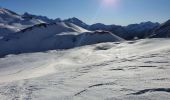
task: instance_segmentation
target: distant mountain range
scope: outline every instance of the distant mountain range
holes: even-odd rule
[[[153,31],[161,26],[160,25],[159,23],[155,23],[148,21],[150,22],[143,22],[139,24],[131,24],[127,26],[113,25],[115,24],[111,25],[106,25],[101,23],[91,24],[93,25],[88,25],[80,20],[74,17],[66,20],[63,21],[67,22],[74,23],[74,24],[84,28],[88,30],[94,31],[97,30],[102,30],[109,31],[125,39],[130,40],[136,38],[143,39],[141,38],[146,38],[151,35],[152,35]]]
[[[40,16],[27,13],[25,13],[22,15],[20,15],[14,12],[4,8],[0,8],[0,26],[1,32],[0,30],[0,35],[3,35],[7,33],[12,33],[37,24],[44,23],[50,23],[63,22],[72,23],[78,26],[91,31],[100,30],[110,31],[111,32],[125,39],[130,40],[136,38],[143,39],[141,38],[154,37],[160,37],[158,36],[165,37],[169,37],[169,36],[164,34],[164,32],[162,34],[162,29],[167,34],[169,29],[168,27],[163,27],[166,25],[163,25],[169,23],[169,21],[166,22],[162,24],[158,23],[154,23],[149,21],[148,22],[144,22],[137,24],[131,24],[127,26],[114,25],[107,25],[100,23],[89,25],[75,17],[63,20],[59,19],[61,18],[51,19],[47,18],[49,17],[44,16]],[[151,35],[156,34],[153,36]],[[158,34],[160,35],[155,35]],[[167,29],[164,29],[165,28]]]
[[[57,49],[67,49],[80,46],[93,44],[105,42],[116,42],[125,40],[121,38],[108,31],[90,31],[83,28],[70,22],[64,21],[59,20],[61,19],[54,19],[56,20],[49,19],[46,17],[41,16],[37,16],[26,13],[23,15],[19,15],[15,13],[5,9],[0,9],[1,16],[8,16],[6,17],[2,17],[1,24],[3,27],[0,28],[0,30],[7,30],[0,33],[0,56],[2,56],[10,54],[14,54],[30,52],[34,52],[50,50]],[[30,23],[34,20],[35,23]],[[16,26],[18,23],[20,27]],[[24,26],[25,28],[22,27]]]
[[[0,9],[0,56],[1,56],[13,53],[16,54],[18,53],[31,52],[43,51],[55,49],[66,49],[75,47],[80,46],[94,44],[104,42],[118,42],[126,40],[138,39],[149,38],[165,38],[170,37],[170,20],[162,24],[150,22],[143,22],[139,24],[133,24],[126,26],[114,25],[106,25],[101,23],[97,23],[92,25],[87,24],[75,17],[63,20],[59,18],[53,19],[49,19],[48,17],[44,16],[39,16],[27,13],[20,15],[14,12],[7,9],[1,8]]]

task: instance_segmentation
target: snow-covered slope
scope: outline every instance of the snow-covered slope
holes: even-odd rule
[[[22,20],[21,16],[14,12],[4,8],[0,8],[0,23],[8,24],[13,22],[16,21]]]
[[[89,30],[102,30],[111,31],[114,27],[114,25],[106,25],[101,23],[97,23],[92,25],[89,27]],[[115,24],[115,26],[116,26],[116,25]]]
[[[47,23],[52,23],[56,20],[50,19],[48,17],[44,16],[39,16],[31,14],[30,14],[26,12],[26,14],[25,12],[22,16],[22,18],[29,20],[34,19],[40,20]],[[62,21],[59,19],[57,20],[55,21]]]
[[[94,31],[97,30],[102,30],[109,31],[113,33],[114,33],[120,37],[121,37],[128,40],[134,39],[136,37],[141,39],[144,38],[149,37],[153,31],[159,27],[161,25],[158,23],[154,23],[149,21],[147,22],[142,22],[138,24],[131,24],[126,26],[114,25],[106,25],[102,23],[98,23],[90,25],[88,25],[82,21],[77,18],[73,17],[74,18],[71,18],[63,21],[67,22],[72,23],[76,25],[80,26],[88,30]]]
[[[72,48],[78,46],[88,45],[103,42],[113,42],[122,40],[122,39],[115,35],[109,32],[104,31],[100,31],[92,32],[80,27],[84,23],[79,20],[80,19],[74,18],[62,21],[58,19],[53,20],[43,16],[38,16],[27,13],[23,15],[16,14],[16,13],[6,9],[2,8],[0,8],[0,19],[1,17],[0,23],[2,23],[0,27],[0,56],[6,55],[8,54],[15,53],[32,52],[43,51],[55,49],[65,49]],[[76,22],[76,24],[73,23]],[[85,22],[84,25],[86,25]]]
[[[148,37],[153,34],[152,34],[155,29],[158,29],[154,34],[160,34],[168,32],[167,30],[168,30],[166,26],[166,29],[161,29],[164,28],[164,24],[159,30],[160,24],[158,23],[148,22],[144,22],[137,24],[131,24],[127,26],[114,25],[107,25],[100,23],[89,25],[77,18],[73,17],[65,20],[61,20],[60,18],[55,19],[51,19],[45,16],[40,16],[27,13],[20,15],[14,12],[7,9],[1,8],[0,9],[0,23],[4,24],[5,26],[3,27],[9,27],[4,30],[4,28],[0,28],[0,34],[7,34],[12,32],[10,27],[14,27],[13,29],[19,30],[24,29],[37,24],[46,23],[64,22],[69,23],[73,23],[73,24],[88,30],[93,31],[100,30],[109,31],[115,34],[124,39],[129,40],[136,38],[140,38],[140,39]],[[166,37],[162,35],[155,36],[156,35],[154,35],[155,37]],[[166,25],[168,23],[167,21]]]
[[[74,17],[72,18],[71,18],[63,20],[65,22],[72,23],[83,28],[88,29],[89,25],[88,25],[82,21],[75,17]]]
[[[112,33],[103,31],[101,31],[91,32],[84,29],[71,23],[70,23],[58,22],[60,23],[46,24],[39,24],[25,29],[19,32],[5,36],[4,38],[0,40],[0,56],[9,54],[14,53],[33,52],[50,50],[55,49],[65,49],[72,48],[78,46],[88,45],[97,43],[106,42],[113,42],[120,41],[124,40]]]
[[[41,22],[44,22],[39,19],[31,19],[27,20],[29,19],[25,19],[21,16],[23,15],[20,15],[14,12],[4,8],[0,8],[0,23],[11,25],[19,24],[24,25],[33,25],[43,23]]]
[[[4,35],[5,33],[5,35],[11,33],[13,33],[20,30],[31,26],[34,25],[42,23],[46,23],[42,20],[37,18],[36,20],[36,18],[28,19],[22,17],[22,15],[20,15],[14,12],[4,8],[0,8],[0,36]]]
[[[14,32],[21,31],[19,29],[13,26],[8,25],[4,24],[0,24],[0,37],[3,37],[11,33],[16,33]]]
[[[72,49],[59,51],[50,51],[46,52],[32,53],[16,55],[9,55],[4,58],[0,58],[0,100],[15,100],[19,99],[24,100],[169,100],[170,98],[170,74],[170,49],[169,45],[170,41],[169,39],[146,39],[144,40],[132,41],[120,43],[104,43],[80,47]]]
[[[159,23],[145,22],[141,22],[143,23],[135,24],[131,24],[127,26],[111,25],[107,25],[100,23],[94,24],[90,26],[89,25],[89,30],[104,30],[112,32],[121,37],[128,40],[134,39],[136,37],[142,39],[140,38],[145,38],[149,36],[151,35],[149,34],[153,33],[151,32],[160,26],[160,24]]]
[[[126,35],[127,33],[127,38],[132,39],[136,37],[142,39],[140,38],[145,38],[150,36],[155,29],[156,29],[161,25],[159,23],[155,23],[148,21],[150,22],[144,22],[137,24],[131,24],[125,27],[126,32],[127,31]]]
[[[170,20],[166,21],[168,22],[163,23],[160,27],[155,30],[151,36],[151,37],[156,38],[169,38],[170,36]]]
[[[9,33],[13,33],[17,31],[19,31],[19,29],[11,25],[8,25],[15,21],[18,21],[23,19],[17,14],[16,13],[6,9],[2,8],[0,8],[0,37],[4,37],[3,36],[8,34]]]
[[[154,28],[159,26],[159,23],[155,23],[148,21],[150,22],[143,22],[139,24],[131,24],[127,26],[126,25],[126,30],[130,32],[141,32],[149,30],[153,30]]]

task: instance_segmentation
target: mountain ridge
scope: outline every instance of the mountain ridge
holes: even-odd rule
[[[34,15],[27,13],[20,15],[14,12],[2,8],[1,10],[0,8],[0,19],[2,19],[7,22],[5,23],[1,22],[0,27],[0,54],[1,56],[13,53],[16,54],[20,53],[33,52],[50,50],[57,49],[67,49],[76,47],[80,46],[89,45],[106,42],[120,42],[126,40],[140,39],[147,38],[159,38],[170,37],[169,31],[170,29],[170,20],[160,25],[159,23],[148,22],[144,22],[137,24],[131,24],[127,26],[114,25],[106,25],[101,23],[97,23],[92,25],[87,24],[75,17],[63,20],[62,20],[58,18],[54,19],[50,19],[47,17]],[[9,20],[3,17],[7,16],[11,19]]]

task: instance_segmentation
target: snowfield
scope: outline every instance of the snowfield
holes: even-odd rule
[[[89,45],[67,50],[59,50],[57,51],[53,50],[45,52],[32,53],[28,53],[16,55],[9,55],[3,58],[0,58],[0,100],[170,100],[170,39],[145,39],[143,40],[132,41],[124,42],[116,42],[112,43],[112,42]]]

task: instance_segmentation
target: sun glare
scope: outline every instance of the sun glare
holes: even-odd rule
[[[104,6],[112,6],[116,5],[117,1],[118,0],[103,0],[102,3]]]

